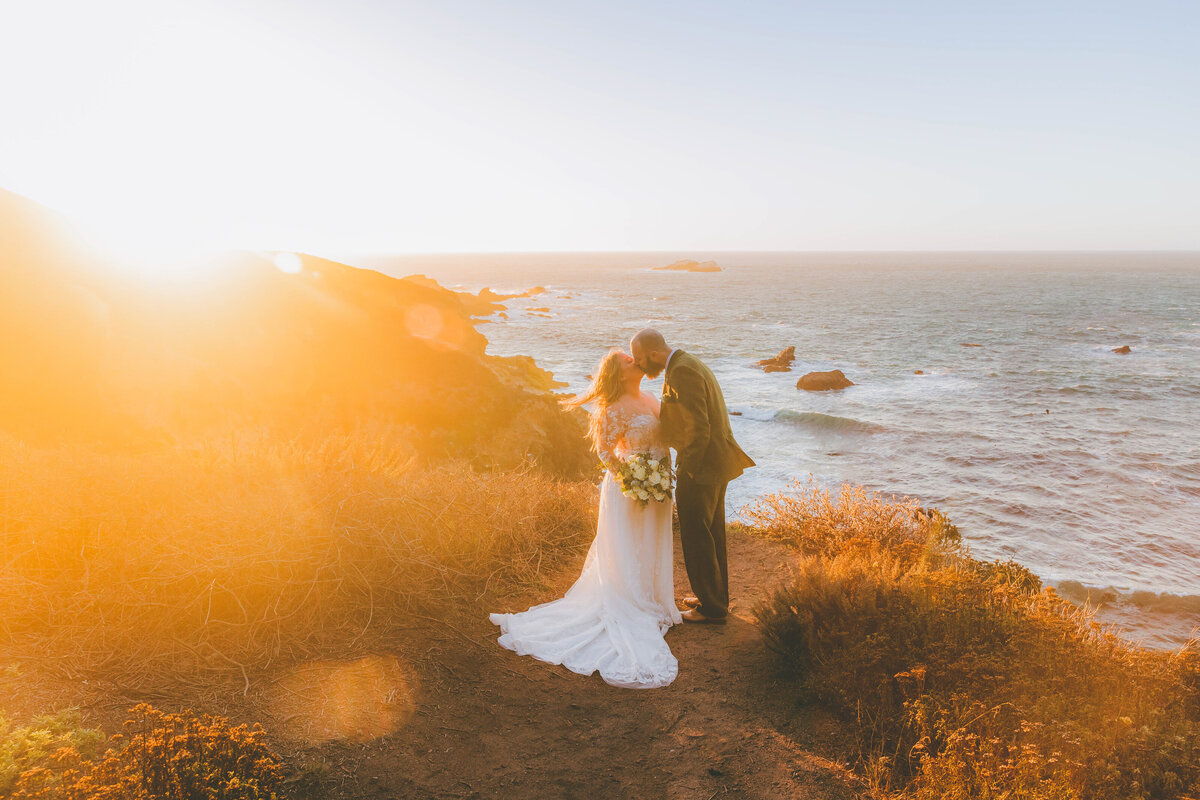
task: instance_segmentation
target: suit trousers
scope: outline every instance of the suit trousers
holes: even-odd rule
[[[679,520],[681,541],[687,574],[693,591],[700,602],[699,609],[704,616],[718,618],[728,616],[729,599],[725,518],[725,499],[727,483],[701,484],[680,473],[677,479],[676,492],[676,503]]]

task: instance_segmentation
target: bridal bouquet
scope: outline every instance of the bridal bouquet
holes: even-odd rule
[[[643,508],[651,501],[664,502],[670,500],[674,484],[674,475],[670,465],[669,459],[659,460],[646,453],[639,453],[624,461],[620,461],[608,466],[617,478],[623,495],[639,502]]]

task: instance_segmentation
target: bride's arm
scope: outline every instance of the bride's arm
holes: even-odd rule
[[[616,454],[616,447],[621,438],[623,430],[620,420],[619,412],[614,408],[610,407],[605,409],[599,420],[599,426],[596,444],[597,453],[603,464],[607,467],[614,465],[620,460]]]

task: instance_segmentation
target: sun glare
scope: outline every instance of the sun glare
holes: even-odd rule
[[[100,230],[84,225],[80,230],[84,240],[113,270],[135,279],[174,282],[202,278],[212,270],[216,257],[220,252],[218,248],[155,236],[150,232],[143,231],[135,236],[122,236],[111,230]]]
[[[273,262],[276,268],[285,273],[290,274],[297,274],[301,272],[303,267],[302,261],[296,254],[289,252],[279,252],[273,258]]]

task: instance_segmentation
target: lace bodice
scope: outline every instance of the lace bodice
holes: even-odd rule
[[[636,413],[620,407],[609,407],[605,412],[602,422],[598,446],[600,458],[607,464],[616,459],[624,459],[631,455],[646,452],[658,458],[666,458],[669,453],[668,448],[662,438],[659,421],[654,414],[647,412]]]

